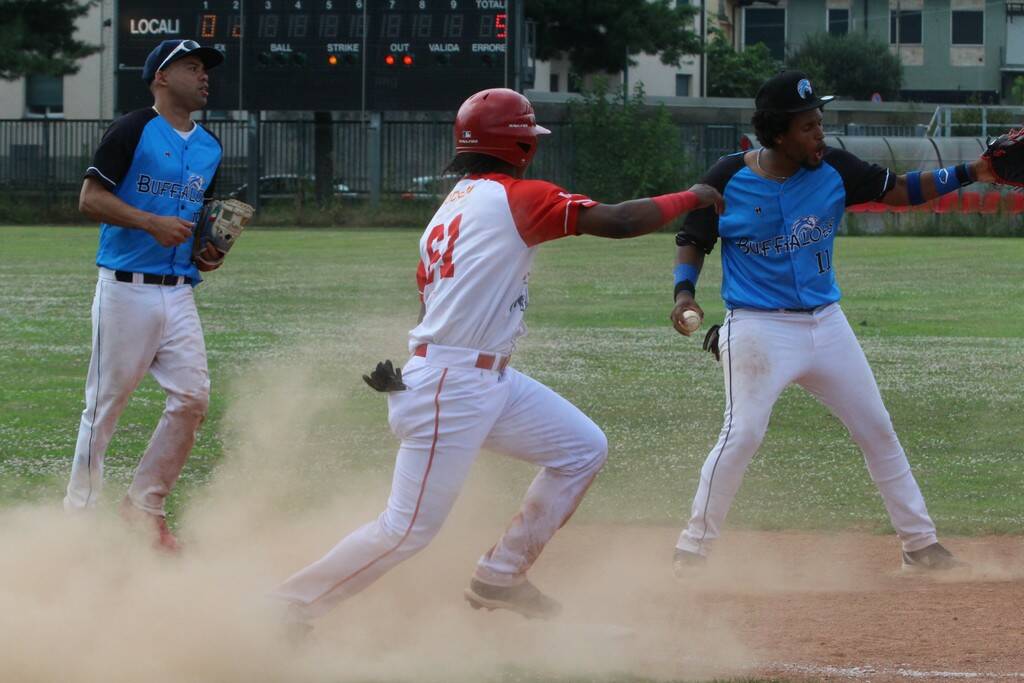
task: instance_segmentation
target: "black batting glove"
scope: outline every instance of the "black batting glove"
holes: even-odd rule
[[[379,392],[385,392],[402,391],[408,389],[402,380],[401,368],[395,368],[390,360],[386,360],[382,362],[378,362],[376,368],[372,371],[370,375],[362,375],[363,379],[370,387]]]
[[[707,351],[713,354],[716,361],[720,361],[719,342],[719,330],[721,326],[716,324],[710,327],[704,338],[702,346],[703,350]]]

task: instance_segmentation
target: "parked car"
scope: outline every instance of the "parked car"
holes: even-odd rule
[[[311,175],[287,174],[274,174],[260,177],[258,187],[261,201],[293,200],[301,194],[305,198],[312,199],[316,197],[316,186],[315,177]],[[341,198],[357,198],[359,193],[352,191],[348,185],[336,180],[332,186],[334,196]],[[230,197],[245,200],[248,194],[248,187],[247,182],[229,193]]]
[[[452,188],[462,176],[459,174],[447,173],[438,175],[429,175],[414,177],[406,191],[400,195],[402,200],[435,200],[448,194]]]

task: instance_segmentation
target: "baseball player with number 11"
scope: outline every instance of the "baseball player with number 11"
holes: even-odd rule
[[[673,323],[682,334],[690,334],[683,316],[703,313],[695,300],[695,287],[704,258],[721,239],[723,271],[722,294],[728,311],[721,329],[711,328],[704,345],[719,357],[724,368],[726,396],[725,424],[703,467],[688,526],[677,541],[674,563],[677,572],[685,574],[691,566],[701,564],[716,539],[748,465],[761,444],[774,403],[789,384],[800,384],[842,421],[859,447],[902,543],[902,567],[913,570],[947,570],[964,565],[942,546],[863,351],[838,304],[840,293],[833,270],[834,239],[846,206],[875,200],[894,206],[919,204],[976,180],[990,182],[996,177],[986,159],[934,171],[899,174],[861,160],[846,151],[825,147],[821,110],[833,97],[817,97],[805,73],[787,70],[766,82],[757,93],[753,125],[763,148],[722,158],[703,179],[722,193],[729,209],[720,216],[706,210],[690,213],[677,237]]]
[[[287,602],[295,620],[307,621],[328,611],[334,604],[364,589],[388,570],[426,546],[441,528],[481,447],[542,467],[503,536],[481,558],[464,597],[475,607],[510,609],[529,617],[549,617],[559,612],[559,605],[527,581],[526,574],[556,530],[568,521],[606,459],[606,436],[586,415],[551,389],[508,366],[518,338],[526,332],[522,319],[529,302],[527,283],[538,245],[548,241],[581,234],[626,239],[649,233],[688,210],[722,204],[719,193],[698,184],[686,191],[607,206],[543,181],[522,179],[542,135],[550,132],[537,124],[530,101],[510,89],[491,89],[472,95],[459,109],[454,130],[456,156],[447,169],[463,175],[421,235],[417,278],[422,304],[420,322],[409,334],[410,357],[403,374],[388,362],[380,364],[366,382],[388,394],[390,426],[401,440],[388,506],[378,518],[349,534],[324,556],[288,579],[275,593]]]

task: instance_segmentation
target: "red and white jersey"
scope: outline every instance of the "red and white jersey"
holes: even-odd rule
[[[425,310],[424,319],[410,334],[410,352],[423,343],[466,348],[508,355],[512,352],[516,339],[527,331],[522,319],[528,304],[528,281],[536,247],[543,242],[575,234],[579,207],[593,206],[597,203],[583,195],[572,194],[546,181],[517,179],[504,174],[469,175],[458,182],[431,220],[420,241],[420,263],[417,270],[417,282]]]

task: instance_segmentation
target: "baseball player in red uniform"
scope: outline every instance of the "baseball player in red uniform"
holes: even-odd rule
[[[481,447],[542,467],[503,536],[481,556],[465,596],[474,608],[505,608],[530,617],[552,617],[561,606],[536,588],[525,576],[553,534],[570,518],[607,457],[607,440],[600,428],[576,407],[548,387],[508,366],[518,338],[527,332],[522,320],[529,302],[528,280],[537,247],[544,242],[583,233],[612,239],[645,235],[693,208],[723,205],[718,191],[700,184],[686,191],[607,206],[544,181],[522,179],[546,129],[536,124],[532,104],[523,96],[509,89],[490,89],[471,96],[459,110],[454,128],[456,156],[447,169],[464,175],[434,214],[421,238],[417,278],[422,304],[419,324],[409,333],[410,358],[403,373],[381,363],[367,382],[388,394],[390,427],[401,440],[386,511],[341,540],[327,554],[287,579],[273,594],[288,602],[292,617],[304,623],[327,612],[333,605],[368,586],[390,569],[426,546],[441,528]]]

